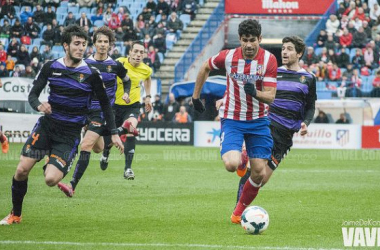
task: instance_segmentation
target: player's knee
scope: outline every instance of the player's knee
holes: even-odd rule
[[[81,145],[81,151],[85,151],[90,152],[93,147],[93,145],[94,144],[90,143],[84,141]]]
[[[16,175],[16,179],[21,180],[23,180],[27,178],[28,176],[29,171],[25,168],[21,166],[18,166],[16,170],[15,177]]]
[[[97,153],[97,154],[102,152],[103,150],[101,148],[95,147],[91,150],[93,150],[93,152]]]
[[[58,184],[59,180],[60,179],[53,177],[55,176],[45,176],[45,182],[47,186],[52,187]]]
[[[262,183],[265,178],[265,173],[266,175],[265,168],[260,168],[258,169],[251,169],[251,178],[254,182],[258,183]]]
[[[230,160],[225,160],[224,163],[226,170],[230,172],[235,172],[239,164],[239,162],[238,161]]]

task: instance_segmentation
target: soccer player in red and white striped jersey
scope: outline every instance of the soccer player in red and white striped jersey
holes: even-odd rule
[[[248,19],[240,23],[238,32],[241,47],[230,50],[224,50],[207,60],[202,66],[198,74],[192,99],[194,107],[198,112],[203,112],[205,108],[199,99],[201,90],[211,70],[225,69],[227,74],[227,88],[223,100],[224,105],[220,108],[219,113],[221,120],[221,154],[226,170],[232,172],[244,169],[246,164],[241,156],[241,147],[244,140],[251,167],[251,175],[243,190],[241,197],[231,217],[231,221],[235,223],[240,220],[241,214],[257,195],[261,185],[266,170],[267,159],[270,158],[273,141],[270,132],[268,114],[269,104],[273,102],[276,93],[277,61],[273,55],[259,46],[262,39],[261,32],[261,26],[256,20]]]

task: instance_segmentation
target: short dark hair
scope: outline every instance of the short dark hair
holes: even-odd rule
[[[137,44],[143,46],[145,49],[144,45],[141,41],[137,40],[133,41],[131,47],[130,48],[131,52],[135,44],[136,45]]]
[[[288,37],[284,37],[282,41],[282,44],[289,42],[293,44],[294,44],[297,54],[301,53],[301,57],[303,56],[306,46],[304,42],[300,37],[296,36],[290,36]]]
[[[85,39],[87,42],[88,40],[88,34],[81,26],[75,25],[70,25],[65,28],[62,35],[62,39],[61,43],[62,45],[65,43],[70,44],[72,40],[72,37],[76,36]]]
[[[115,42],[115,37],[114,33],[111,29],[106,26],[103,26],[98,29],[97,29],[93,35],[93,43],[96,43],[97,39],[97,36],[100,34],[107,36],[111,45]]]
[[[247,19],[243,21],[239,24],[238,33],[240,38],[241,37],[244,35],[248,36],[251,35],[258,38],[261,36],[261,25],[257,20],[251,19]]]

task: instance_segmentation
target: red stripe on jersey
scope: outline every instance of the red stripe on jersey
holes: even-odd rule
[[[233,83],[235,104],[235,108],[233,114],[233,119],[236,120],[240,120],[241,103],[240,96],[240,92],[238,83],[236,80],[232,79]],[[240,58],[242,58],[241,50],[238,51],[241,53],[236,53],[237,49],[233,55],[231,66],[232,64],[233,68],[231,69],[231,73],[236,73],[238,68],[239,57]]]
[[[253,114],[253,108],[252,97],[250,95],[246,95],[246,104],[247,108],[246,115],[246,120],[252,120]],[[250,75],[251,71],[251,63],[246,63],[244,67],[244,74],[249,75]],[[257,89],[257,86],[256,87]]]
[[[264,82],[264,86],[267,87],[272,87],[276,88],[277,87],[277,83],[269,82]]]

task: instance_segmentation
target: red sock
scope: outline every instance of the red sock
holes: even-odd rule
[[[237,216],[241,216],[241,215],[247,206],[249,206],[256,197],[258,193],[261,186],[261,184],[257,184],[253,182],[251,178],[249,178],[247,182],[245,184],[243,188],[242,194],[237,204],[233,213],[233,214]]]
[[[4,143],[6,140],[7,139],[4,134],[1,134],[0,139],[0,143]]]

